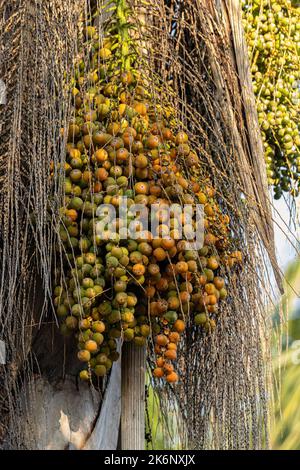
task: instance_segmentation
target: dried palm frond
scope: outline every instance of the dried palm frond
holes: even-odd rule
[[[13,0],[12,2],[0,1],[0,48],[1,58],[0,75],[7,89],[7,104],[2,106],[0,121],[1,140],[0,147],[0,274],[0,325],[1,339],[7,344],[7,365],[1,370],[1,397],[0,401],[2,426],[8,429],[8,438],[17,446],[22,445],[18,438],[22,427],[15,407],[23,381],[30,381],[35,360],[30,353],[33,339],[38,328],[44,321],[50,298],[51,282],[51,267],[53,252],[55,221],[50,225],[48,211],[50,191],[49,176],[51,160],[64,162],[64,147],[60,139],[60,128],[68,118],[69,100],[65,84],[65,74],[72,74],[73,61],[76,54],[77,21],[81,6],[76,1],[44,1]],[[56,190],[58,198],[60,190],[59,186]],[[54,322],[53,317],[46,321]]]

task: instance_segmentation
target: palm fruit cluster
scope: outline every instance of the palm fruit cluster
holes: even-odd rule
[[[300,124],[299,120],[300,106],[300,7],[290,0],[278,0],[274,1],[262,0],[242,0],[243,12],[243,20],[250,57],[254,91],[256,96],[259,122],[263,138],[268,179],[269,184],[274,187],[274,199],[279,199],[285,191],[295,196],[299,194],[300,182]]]
[[[199,158],[190,145],[188,136],[181,128],[170,105],[157,100],[146,73],[137,72],[145,66],[143,57],[130,33],[132,22],[124,21],[128,12],[123,0],[116,4],[112,22],[105,28],[105,37],[100,41],[97,29],[88,17],[84,32],[85,40],[83,57],[79,64],[72,91],[74,99],[74,116],[65,132],[67,139],[64,203],[60,210],[61,223],[59,236],[65,258],[63,270],[57,273],[54,302],[63,334],[74,334],[78,341],[78,358],[84,365],[79,377],[85,380],[106,375],[117,357],[117,340],[132,341],[141,347],[147,343],[155,356],[153,371],[155,377],[164,378],[170,383],[179,380],[174,368],[179,342],[188,324],[209,333],[215,328],[220,305],[227,298],[226,273],[242,264],[242,254],[238,251],[231,252],[230,217],[222,212],[214,190],[207,175],[202,176]],[[129,211],[135,203],[149,208],[155,203],[161,210],[156,213],[156,233],[151,233],[138,216]],[[196,203],[204,206],[204,246],[193,250],[187,243],[197,228]],[[120,198],[125,196],[127,211],[126,225],[134,224],[137,232],[135,237],[120,238],[119,230],[124,223],[119,212]],[[99,222],[103,221],[103,214],[98,211],[103,204],[110,205],[117,211],[114,228],[106,226],[99,231]],[[188,204],[193,208],[190,217],[172,210],[168,220],[168,210],[174,202],[180,205]],[[184,227],[184,236],[180,236],[180,227]],[[154,213],[149,211],[148,222]]]

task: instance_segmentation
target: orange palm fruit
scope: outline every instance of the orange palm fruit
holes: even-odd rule
[[[173,326],[174,330],[178,332],[178,333],[182,333],[185,329],[186,326],[184,321],[179,319],[177,320],[176,321]]]

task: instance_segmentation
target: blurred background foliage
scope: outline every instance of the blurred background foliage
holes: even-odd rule
[[[146,414],[147,412],[146,421],[146,449],[149,450],[153,449],[158,450],[167,450],[184,449],[184,445],[181,445],[180,440],[182,436],[177,423],[177,411],[174,405],[173,411],[170,409],[167,415],[163,413],[159,401],[158,395],[154,393],[154,391],[151,385],[152,377],[151,372],[147,376],[147,386],[146,391],[147,401]]]
[[[274,328],[278,325],[280,314],[280,309],[288,314],[288,319],[287,324],[283,326],[282,347],[282,354],[278,357],[278,350],[274,346],[274,368],[276,384],[278,384],[278,389],[274,396],[275,408],[275,419],[272,424],[271,441],[273,449],[284,450],[300,450],[300,300],[299,296],[300,286],[300,259],[298,258],[288,265],[285,275],[286,279],[285,294],[281,300],[281,304],[276,305],[274,316]]]

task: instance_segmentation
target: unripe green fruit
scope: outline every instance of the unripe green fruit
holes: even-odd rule
[[[196,315],[194,319],[195,324],[199,326],[203,326],[207,321],[207,315],[204,313],[200,313]]]
[[[112,256],[108,256],[106,260],[106,264],[108,268],[116,268],[118,266],[119,262],[117,258]]]
[[[178,316],[176,311],[169,311],[164,314],[164,318],[170,323],[174,323],[177,320]]]
[[[73,316],[68,316],[65,321],[65,323],[67,327],[69,330],[73,330],[77,329],[78,325],[78,320]]]
[[[94,369],[94,371],[96,375],[96,376],[101,377],[105,376],[107,372],[105,365],[96,365]]]
[[[80,304],[74,304],[71,309],[71,313],[76,317],[80,317],[81,316],[83,312],[82,313],[82,308]]]
[[[148,337],[150,334],[150,326],[145,324],[142,324],[140,327],[140,332],[143,337]]]
[[[141,347],[145,345],[146,343],[146,338],[141,336],[136,336],[138,337],[135,337],[133,341],[135,345]]]
[[[102,334],[100,333],[94,333],[92,336],[92,340],[96,342],[98,346],[102,344],[104,340],[104,338]]]
[[[64,305],[59,305],[57,309],[57,313],[59,317],[63,317],[67,316],[68,312],[68,308]]]
[[[107,359],[107,355],[103,353],[101,353],[96,356],[96,360],[97,364],[102,365],[104,365],[106,363]]]
[[[224,288],[223,287],[220,291],[220,299],[222,300],[226,298],[228,294],[226,289]]]
[[[134,337],[134,330],[130,328],[128,328],[124,331],[123,335],[124,333],[124,341],[132,341]]]
[[[109,356],[109,359],[114,362],[118,360],[120,355],[119,354],[117,351],[112,351]]]

